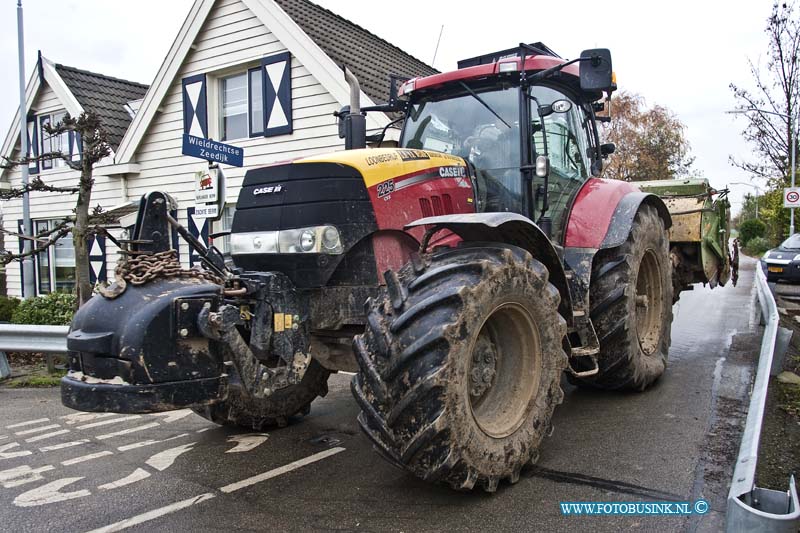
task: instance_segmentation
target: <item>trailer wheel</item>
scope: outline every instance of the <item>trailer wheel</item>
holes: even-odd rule
[[[193,408],[195,413],[217,424],[229,426],[237,426],[257,431],[270,427],[285,427],[292,416],[308,414],[312,401],[319,396],[325,396],[328,391],[327,382],[330,372],[321,366],[317,361],[312,359],[300,383],[276,391],[267,398],[254,398],[246,396],[240,387],[231,387],[226,399],[207,406]]]
[[[567,361],[562,342],[567,325],[558,313],[559,293],[548,281],[548,269],[521,248],[492,243],[471,243],[415,259],[396,273],[386,272],[387,287],[379,298],[367,302],[367,324],[364,335],[355,336],[354,349],[361,370],[352,381],[352,391],[361,408],[358,423],[384,458],[425,480],[444,483],[466,491],[477,485],[493,493],[502,478],[516,483],[522,466],[538,458],[538,446],[549,430],[553,409],[564,399],[559,380]]]
[[[627,240],[620,247],[599,252],[594,261],[590,290],[590,314],[600,342],[599,373],[578,383],[609,390],[624,389],[643,390],[657,380],[665,371],[671,338],[672,308],[673,301],[672,266],[669,256],[668,234],[655,208],[644,204],[637,214]]]

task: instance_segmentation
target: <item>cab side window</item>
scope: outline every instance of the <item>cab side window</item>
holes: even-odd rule
[[[545,149],[545,137],[541,130],[546,131],[547,151],[550,163],[550,173],[548,185],[548,197],[549,203],[548,216],[552,219],[553,237],[558,243],[562,240],[566,224],[566,218],[572,198],[589,176],[590,162],[589,158],[590,148],[588,137],[585,127],[585,114],[577,102],[571,100],[567,95],[546,87],[533,87],[531,93],[542,107],[560,100],[570,100],[571,106],[567,111],[553,112],[546,116],[542,125],[537,107],[537,101],[532,100],[531,116],[534,123],[533,144],[536,154],[543,154]]]

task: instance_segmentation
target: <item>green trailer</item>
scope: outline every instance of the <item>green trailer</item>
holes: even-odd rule
[[[719,285],[723,286],[731,280],[736,283],[738,264],[738,248],[734,241],[729,249],[730,208],[727,189],[719,191],[711,187],[707,179],[700,178],[661,180],[635,183],[641,190],[660,196],[667,206],[672,217],[673,224],[669,231],[671,259],[673,263],[673,281],[675,298],[681,290],[689,290],[694,283],[708,284],[712,288]]]

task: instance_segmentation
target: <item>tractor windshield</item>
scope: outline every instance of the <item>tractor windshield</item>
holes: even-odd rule
[[[455,92],[441,93],[422,98],[413,104],[407,117],[402,142],[403,147],[438,151],[463,157],[474,163],[479,175],[479,204],[484,211],[511,211],[521,213],[523,202],[520,173],[519,98],[518,88],[510,86],[499,89],[494,84],[490,90],[472,89],[474,94],[460,88]]]

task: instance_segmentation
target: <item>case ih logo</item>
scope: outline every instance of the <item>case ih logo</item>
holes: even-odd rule
[[[253,192],[254,196],[265,194],[269,194],[280,193],[283,189],[283,185],[278,185],[274,186],[270,186],[255,188]]]
[[[440,177],[451,178],[466,177],[466,171],[465,167],[459,166],[447,166],[439,168],[439,173]]]

